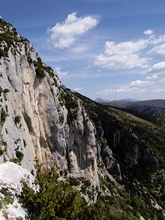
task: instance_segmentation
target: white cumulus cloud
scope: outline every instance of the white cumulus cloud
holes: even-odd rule
[[[95,27],[98,23],[98,20],[94,18],[90,17],[92,16],[80,17],[78,18],[75,12],[71,13],[73,14],[69,14],[63,23],[58,23],[53,27],[48,29],[48,33],[52,34],[51,35],[51,41],[52,41],[55,48],[65,48],[69,47],[74,44],[74,43],[77,39],[88,31]]]
[[[153,33],[154,32],[150,29],[148,30],[147,30],[143,33],[146,35],[152,35]]]
[[[144,39],[141,39],[137,41],[130,41],[118,43],[116,43],[112,41],[107,41],[105,44],[105,49],[104,54],[102,54],[96,57],[95,65],[99,66],[103,68],[110,69],[131,69],[137,67],[142,68],[146,68],[148,65],[148,61],[149,59],[145,57],[141,57],[140,52],[147,47],[149,41]]]

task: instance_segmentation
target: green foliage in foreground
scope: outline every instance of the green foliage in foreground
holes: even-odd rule
[[[146,219],[157,220],[163,220],[164,218],[162,214],[158,210],[152,209],[148,209],[146,204],[141,199],[136,196],[129,197],[129,195],[125,192],[118,192],[116,197],[112,194],[112,196],[99,196],[96,203],[89,205],[81,195],[79,190],[76,189],[71,186],[71,180],[59,181],[59,176],[54,167],[51,169],[42,171],[41,166],[37,165],[37,171],[36,178],[34,184],[39,187],[36,191],[28,186],[28,184],[24,181],[22,181],[23,187],[23,191],[20,197],[20,201],[26,209],[30,220],[114,220],[138,220],[142,214]],[[113,192],[113,188],[108,184],[106,184],[109,189]],[[100,180],[102,185],[104,180]]]

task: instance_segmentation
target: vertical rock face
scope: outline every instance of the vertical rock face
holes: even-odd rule
[[[62,86],[56,75],[51,68],[46,66],[37,55],[32,46],[28,41],[19,37],[16,33],[14,42],[7,49],[7,56],[1,56],[0,63],[0,100],[1,122],[0,134],[1,140],[1,149],[3,153],[0,158],[1,162],[8,160],[17,161],[26,169],[31,170],[34,168],[34,162],[35,158],[47,166],[55,160],[59,169],[69,169],[72,174],[77,176],[85,176],[97,182],[98,181],[97,172],[97,164],[96,162],[97,150],[94,125],[89,119],[80,101],[73,93]],[[5,27],[1,26],[1,32],[7,34],[12,32],[12,26],[8,25]],[[3,39],[1,41],[1,48],[8,47]]]

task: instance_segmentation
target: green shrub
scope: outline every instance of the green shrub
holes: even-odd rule
[[[5,105],[6,112],[8,113],[8,107],[9,106]]]
[[[79,186],[80,185],[80,181],[79,181],[75,178],[70,178],[70,182],[71,186]]]
[[[14,198],[8,195],[6,195],[4,199],[4,202],[7,204],[13,204],[14,200]]]
[[[6,88],[5,90],[4,88],[4,93],[8,93],[10,90]]]
[[[20,165],[20,160],[17,158],[11,158],[9,161]]]
[[[48,75],[53,78],[55,75],[53,70],[50,66],[46,66],[44,67],[45,71],[46,71],[50,74]]]
[[[36,75],[41,78],[44,78],[45,76],[45,68],[42,62],[40,57],[39,57],[36,59],[38,60],[33,62],[36,69]]]
[[[16,156],[19,160],[21,162],[24,156],[24,155],[21,151],[17,150],[16,151]]]
[[[43,68],[37,67],[36,70],[36,75],[41,78],[44,78],[45,77],[45,73]]]
[[[4,196],[2,200],[1,199],[1,204],[0,204],[2,208],[3,204],[12,204],[14,200],[14,198],[10,195],[10,191],[9,193],[8,190],[4,188],[3,187],[0,191],[0,194],[1,192]]]
[[[2,156],[4,152],[5,151],[0,148],[0,156]]]
[[[27,60],[29,64],[32,64],[33,62],[30,56],[27,56]]]
[[[3,91],[2,87],[0,85],[0,97]]]
[[[5,121],[7,116],[8,116],[8,115],[2,107],[0,115],[0,121],[3,125]]]
[[[17,115],[16,117],[15,115],[14,121],[16,125],[20,123],[21,119],[21,116]]]
[[[23,191],[21,197],[20,195],[20,200],[25,208],[27,209],[30,220],[47,220],[45,219],[54,220],[59,219],[63,220],[72,219],[72,220],[83,219],[85,208],[87,204],[83,198],[82,199],[78,190],[72,188],[69,181],[58,181],[58,175],[54,167],[50,170],[41,171],[41,166],[37,165],[37,172],[36,177],[35,184],[39,186],[39,190],[36,192],[31,188],[27,184],[25,181],[22,181],[23,187]]]

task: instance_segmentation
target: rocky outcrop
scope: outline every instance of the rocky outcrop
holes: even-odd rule
[[[0,215],[0,219],[2,220],[9,219],[13,220],[15,219],[19,219],[21,220],[26,219],[26,214],[27,214],[23,208],[21,206],[18,200],[18,197],[21,193],[22,189],[21,180],[25,179],[27,183],[33,188],[34,176],[30,175],[32,174],[25,169],[24,169],[20,166],[14,163],[10,162],[7,162],[0,165],[0,198],[1,204]]]

